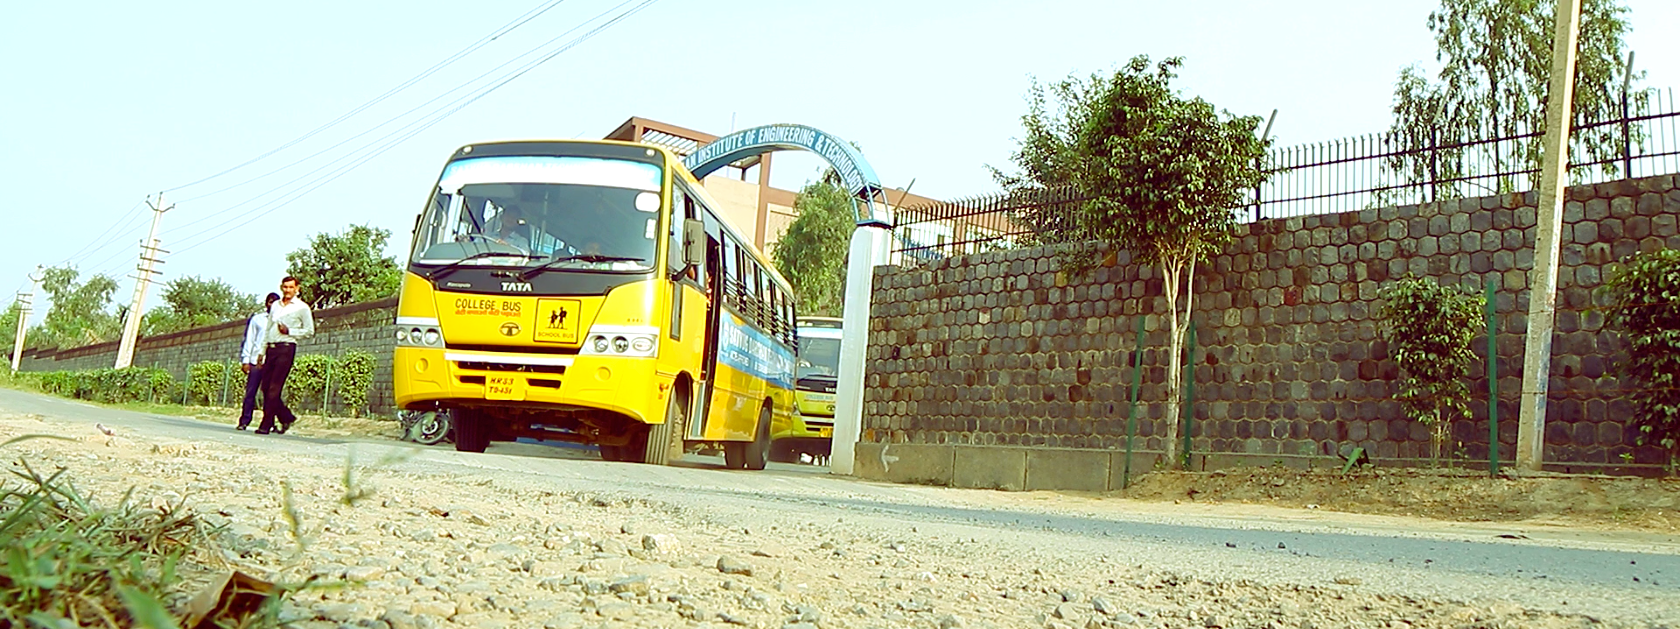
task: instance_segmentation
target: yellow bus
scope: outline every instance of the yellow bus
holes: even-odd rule
[[[720,448],[731,468],[762,469],[769,454],[773,426],[789,423],[793,412],[795,309],[791,288],[759,251],[719,216],[715,204],[673,153],[656,146],[610,141],[521,141],[462,146],[447,162],[417,222],[397,312],[393,378],[397,408],[409,411],[446,411],[453,417],[457,450],[482,453],[491,442],[525,437],[595,444],[606,460],[665,464],[689,449]]]
[[[840,318],[812,316],[796,318],[797,358],[795,377],[795,413],[792,421],[786,427],[773,433],[772,460],[796,462],[800,454],[805,454],[820,462],[830,455],[838,379],[840,346],[843,324]]]

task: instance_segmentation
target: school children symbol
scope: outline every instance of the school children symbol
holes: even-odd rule
[[[538,299],[538,314],[535,324],[535,339],[540,342],[563,343],[577,343],[581,302],[573,299]]]

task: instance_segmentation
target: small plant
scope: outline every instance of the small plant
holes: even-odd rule
[[[1638,444],[1657,444],[1667,452],[1671,475],[1675,459],[1680,459],[1680,250],[1666,249],[1636,255],[1624,260],[1613,273],[1607,286],[1615,304],[1609,320],[1621,329],[1628,342],[1628,360],[1617,361],[1621,374],[1638,386],[1628,387],[1636,411],[1632,421],[1638,432]]]
[[[1482,297],[1443,286],[1431,279],[1408,277],[1381,290],[1384,302],[1377,313],[1390,354],[1403,372],[1397,397],[1406,416],[1432,428],[1431,455],[1434,464],[1438,466],[1452,418],[1469,416],[1467,377],[1470,364],[1475,358],[1471,343],[1481,319]]]
[[[177,503],[154,510],[141,508],[126,493],[115,507],[100,507],[83,496],[64,477],[64,469],[45,477],[24,461],[12,473],[24,482],[0,487],[0,594],[0,627],[85,627],[174,626],[161,601],[178,594],[182,580],[175,567],[202,535],[197,520]]]

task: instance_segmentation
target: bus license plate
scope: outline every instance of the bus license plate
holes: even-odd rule
[[[525,388],[521,378],[516,376],[490,375],[486,377],[486,399],[493,400],[509,400],[520,401],[525,399]]]

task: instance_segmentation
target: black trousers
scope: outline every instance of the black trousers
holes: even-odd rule
[[[296,416],[283,401],[283,389],[294,362],[296,345],[291,343],[274,343],[267,347],[263,368],[263,380],[264,404],[262,421],[258,429],[260,433],[274,430],[276,418],[284,426],[288,426],[296,420]]]

